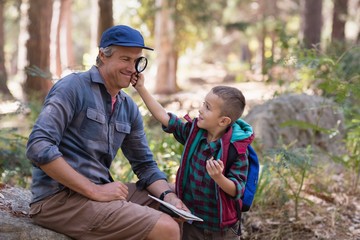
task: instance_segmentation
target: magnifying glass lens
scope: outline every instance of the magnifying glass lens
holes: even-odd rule
[[[137,73],[143,72],[145,69],[147,65],[147,58],[143,57],[141,57],[137,59],[135,65],[135,66]]]

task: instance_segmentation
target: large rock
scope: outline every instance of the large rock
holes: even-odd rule
[[[66,236],[34,224],[29,215],[29,205],[31,198],[31,193],[29,190],[13,187],[6,186],[0,184],[0,240],[26,240],[30,239],[35,240],[37,239],[42,240],[67,240],[72,239]]]
[[[244,118],[244,120],[251,124],[254,129],[257,142],[261,150],[266,150],[278,147],[284,144],[286,145],[293,144],[297,147],[305,147],[309,145],[333,154],[338,154],[342,152],[343,148],[343,140],[344,118],[342,112],[340,112],[338,107],[331,101],[322,97],[303,94],[291,94],[278,97],[268,101],[261,105],[254,106]],[[324,129],[335,131],[331,134],[325,132]],[[285,122],[293,124],[284,127]]]

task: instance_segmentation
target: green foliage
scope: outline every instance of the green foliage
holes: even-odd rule
[[[201,1],[193,1],[183,0],[173,1],[169,0],[163,4],[168,8],[174,21],[176,34],[175,39],[176,46],[173,47],[180,53],[196,45],[200,41],[210,39],[215,27],[220,25],[223,15],[223,11],[227,5],[227,1],[221,0],[209,1],[205,3]],[[145,21],[149,29],[154,30],[155,18],[156,13],[160,10],[160,6],[156,6],[156,2],[153,0],[141,1],[140,7],[136,9],[138,16],[142,21],[137,23],[140,25],[143,21]]]
[[[154,159],[155,159],[160,169],[167,175],[169,182],[174,182],[176,174],[179,164],[183,148],[181,144],[176,141],[173,135],[164,132],[161,128],[161,124],[154,119],[146,108],[140,103],[140,109],[142,112],[145,129],[145,131],[150,149],[154,155]],[[122,181],[127,182],[136,181],[137,178],[132,171],[131,167],[127,160],[119,149],[118,155],[113,163],[111,172],[114,178]]]
[[[40,113],[43,106],[42,101],[39,101],[39,99],[35,97],[30,97],[31,101],[29,101],[29,103],[25,107],[29,109],[27,117],[28,117],[27,120],[29,123],[29,128],[32,129],[33,125],[37,119]]]
[[[110,171],[111,174],[114,180],[120,181],[123,182],[133,182],[137,180],[136,176],[132,170],[130,164],[122,153],[120,149],[111,166]]]
[[[298,219],[299,204],[301,200],[307,200],[301,196],[306,178],[314,171],[314,166],[312,162],[313,152],[310,146],[306,148],[299,148],[289,149],[285,148],[273,149],[265,156],[266,160],[261,172],[257,192],[255,199],[255,203],[261,206],[266,205],[275,205],[279,208],[291,199],[294,200],[294,217]]]
[[[321,58],[315,70],[315,75],[320,81],[316,83],[316,87],[322,90],[323,95],[334,98],[336,102],[344,106],[345,112],[349,117],[354,113],[360,113],[360,110],[353,104],[360,104],[360,83],[359,85],[360,77],[360,47],[354,47],[356,48],[351,48],[337,58],[333,58],[325,57]]]
[[[140,107],[143,113],[144,119],[145,130],[149,144],[150,149],[153,153],[155,159],[159,166],[160,170],[164,171],[168,177],[169,181],[174,182],[176,174],[180,161],[183,149],[183,145],[182,145],[176,140],[172,134],[165,133],[162,129],[161,124],[154,119],[150,113],[142,103]]]
[[[325,133],[330,135],[331,134],[335,131],[337,131],[337,129],[329,129],[323,128],[317,125],[318,124],[313,124],[305,121],[293,120],[289,120],[291,121],[286,121],[280,124],[279,126],[282,127],[286,127],[290,126],[291,127],[295,127],[299,129],[310,129],[315,132],[320,132]]]
[[[225,25],[225,29],[228,31],[233,30],[244,31],[250,26],[252,25],[248,22],[235,22],[233,23],[229,23]]]
[[[154,136],[157,135],[154,131],[153,133],[148,132],[149,145],[151,150],[154,154],[155,159],[159,166],[160,170],[164,171],[168,178],[169,182],[175,182],[175,178],[177,170],[179,166],[181,156],[183,147],[180,143],[178,143],[172,135],[165,133],[158,127],[159,133],[161,130],[162,136]]]
[[[360,168],[360,110],[359,108],[360,102],[360,47],[351,47],[339,57],[325,61],[319,66],[317,74],[322,80],[317,86],[322,90],[324,95],[332,98],[343,107],[346,120],[346,146],[349,153],[340,158],[342,163],[347,167],[353,171],[355,177],[352,185],[352,189],[358,189],[355,187],[359,184]]]
[[[360,47],[352,47],[344,52],[336,55],[333,51],[330,55],[325,52],[320,52],[315,49],[306,50],[302,49],[295,49],[294,52],[293,60],[286,59],[282,62],[288,67],[295,67],[298,71],[297,81],[289,88],[297,91],[306,91],[310,89],[316,93],[333,99],[344,107],[345,112],[348,114],[353,113],[354,109],[358,114],[360,110],[354,107],[354,104],[360,104],[360,60]]]
[[[173,136],[162,131],[160,125],[157,126],[145,127],[145,130],[150,148],[159,167],[167,176],[170,183],[175,181],[176,172],[178,168],[181,156],[182,150],[183,149],[181,144],[177,142]],[[133,182],[137,180],[136,174],[134,174],[128,161],[122,153],[120,149],[117,155],[112,164],[111,171],[113,178],[125,182]],[[150,115],[146,115],[146,119],[148,116],[150,120]]]
[[[261,166],[261,170],[256,193],[254,201],[254,206],[258,208],[265,208],[268,206],[272,206],[276,208],[279,208],[289,201],[289,198],[285,188],[279,179],[274,177],[274,172],[270,161],[263,161],[263,165]],[[265,159],[267,158],[262,158]]]
[[[27,187],[30,183],[31,171],[31,162],[27,159],[25,154],[27,138],[22,136],[17,133],[18,129],[0,129],[0,182],[5,183],[11,185],[18,185],[23,187]]]
[[[348,130],[347,139],[347,143],[346,141],[348,152],[349,150],[349,154],[348,158],[344,157],[344,163],[349,164],[348,168],[354,170],[355,175],[352,187],[355,191],[355,193],[358,185],[359,185],[360,179],[360,115],[358,115],[353,119],[351,121],[350,126]]]
[[[346,133],[345,144],[348,152],[342,156],[332,156],[334,160],[340,162],[349,169],[351,169],[356,177],[353,184],[358,184],[360,176],[360,155],[360,146],[359,142],[360,130],[359,126],[360,118],[360,111],[359,107],[360,103],[360,46],[354,46],[346,47],[346,44],[331,44],[326,51],[320,51],[317,49],[312,49],[308,50],[293,48],[292,51],[293,56],[283,60],[284,66],[295,69],[297,74],[295,81],[291,81],[287,87],[287,91],[294,92],[309,92],[323,96],[336,102],[340,107],[345,116]],[[304,124],[310,128],[314,127]]]
[[[30,76],[35,77],[39,77],[45,79],[52,79],[52,75],[50,71],[45,71],[37,66],[34,65],[32,66],[25,67],[25,72]]]
[[[360,114],[356,115],[353,115],[353,119],[350,120],[348,124],[347,131],[346,140],[345,145],[346,143],[347,154],[338,157],[334,156],[333,157],[334,160],[352,171],[352,180],[350,184],[351,193],[352,192],[356,193],[360,182]]]
[[[11,185],[15,185],[27,188],[30,186],[32,165],[26,156],[26,146],[28,138],[27,137],[32,126],[41,110],[42,103],[35,98],[32,98],[28,105],[20,104],[18,110],[13,114],[8,114],[0,117],[3,122],[16,122],[18,123],[16,128],[0,128],[0,182]]]

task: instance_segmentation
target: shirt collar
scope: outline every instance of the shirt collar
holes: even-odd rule
[[[94,65],[90,68],[89,72],[90,70],[91,81],[94,83],[102,84],[105,87],[104,81],[101,75],[97,66],[95,65]],[[120,90],[118,94],[117,93],[117,98],[121,98],[119,99],[124,100],[126,98],[126,94],[124,94],[124,92]]]

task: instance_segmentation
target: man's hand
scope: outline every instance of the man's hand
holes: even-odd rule
[[[181,209],[187,212],[191,212],[190,211],[183,202],[179,199],[175,193],[170,193],[166,195],[165,194],[164,201],[169,203],[176,207],[176,208]]]
[[[112,182],[110,183],[105,184],[101,185],[98,185],[94,184],[92,193],[93,193],[90,198],[93,199],[91,200],[106,202],[104,201],[122,200],[126,200],[126,199],[128,195],[128,188],[124,183],[118,182]]]

